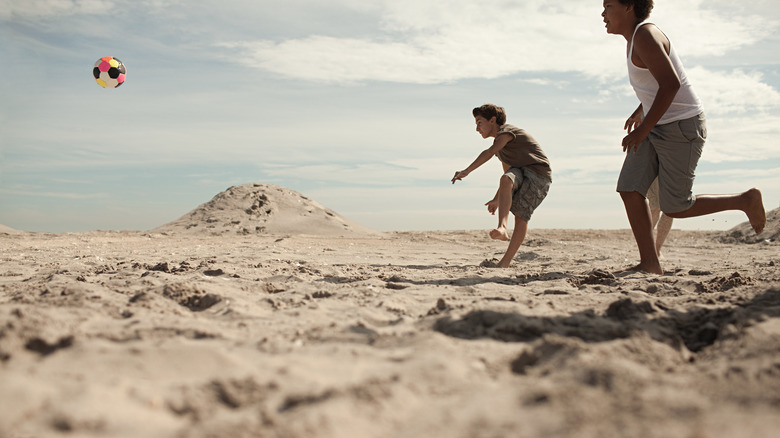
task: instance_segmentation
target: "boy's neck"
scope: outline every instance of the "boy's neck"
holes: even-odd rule
[[[641,23],[642,23],[642,21],[637,19],[633,25],[629,28],[627,28],[623,34],[623,35],[628,42],[631,42],[632,39],[637,26]]]

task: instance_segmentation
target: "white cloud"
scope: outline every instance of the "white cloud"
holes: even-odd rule
[[[601,21],[601,4],[589,1],[570,2],[563,7],[539,0],[507,3],[476,2],[472,0],[384,0],[377,3],[376,13],[381,17],[381,34],[372,36],[338,37],[317,35],[282,40],[236,41],[220,44],[238,51],[239,62],[284,76],[322,82],[386,81],[425,84],[450,82],[466,78],[495,78],[521,72],[577,72],[606,81],[625,75],[621,48],[624,42],[617,36],[606,36]],[[692,57],[719,56],[759,41],[770,31],[755,32],[755,28],[772,29],[778,27],[768,17],[728,14],[722,9],[711,9],[701,0],[679,0],[666,9],[657,7],[653,16],[662,27],[679,38],[680,51]]]
[[[284,76],[324,82],[348,82],[369,80],[427,84],[450,82],[466,78],[495,78],[523,71],[569,71],[573,65],[579,70],[598,77],[622,74],[618,56],[611,56],[615,64],[611,67],[604,68],[604,58],[609,59],[615,48],[604,45],[599,5],[581,3],[559,11],[553,11],[541,1],[498,5],[467,0],[435,0],[424,2],[404,0],[382,2],[382,34],[373,37],[341,38],[319,35],[280,41],[250,41],[228,42],[220,46],[236,49],[240,54],[237,58],[246,64]],[[548,22],[538,17],[554,17]]]
[[[703,155],[702,160],[715,163],[723,162],[780,160],[780,150],[777,146],[777,140],[780,136],[780,118],[776,115],[752,115],[743,117],[712,117],[708,119],[708,137]]]
[[[0,18],[4,19],[11,18],[35,18],[60,17],[69,15],[92,14],[105,14],[110,12],[115,7],[115,0],[6,0],[0,3]]]
[[[448,68],[444,59],[436,58],[430,49],[402,43],[390,42],[377,42],[358,39],[336,38],[321,36],[314,36],[303,39],[288,40],[278,43],[268,41],[224,44],[221,46],[247,52],[239,58],[250,66],[282,75],[318,82],[354,82],[368,79],[381,81],[400,82],[412,82],[426,84],[451,81],[459,78],[461,74]]]
[[[730,72],[711,71],[702,67],[695,67],[686,70],[698,94],[705,104],[707,114],[714,115],[721,115],[730,113],[743,114],[749,111],[756,111],[763,112],[780,108],[780,92],[769,85],[763,82],[763,75],[759,72],[747,72],[740,70],[734,70]]]
[[[673,2],[657,2],[650,20],[654,22],[670,37],[683,58],[722,56],[746,46],[754,44],[769,36],[778,26],[776,19],[779,14],[775,3],[773,20],[769,14],[762,16],[757,9],[746,11],[732,3],[716,6],[712,0],[677,0]]]

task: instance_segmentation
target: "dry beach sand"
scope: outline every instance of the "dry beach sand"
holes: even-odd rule
[[[722,232],[673,230],[664,249],[666,276],[617,272],[636,263],[636,248],[629,230],[531,230],[512,267],[501,271],[479,265],[502,254],[506,243],[489,241],[486,231],[376,232],[360,226],[291,190],[253,183],[230,188],[178,220],[151,231],[103,231],[57,234],[27,233],[0,226],[0,437],[17,438],[58,436],[141,437],[776,437],[780,426],[780,213],[769,211],[767,229],[756,239],[747,224]]]

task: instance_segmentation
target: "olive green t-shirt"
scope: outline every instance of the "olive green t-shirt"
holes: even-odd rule
[[[538,174],[551,180],[551,169],[549,160],[539,144],[533,137],[524,130],[509,124],[505,124],[500,127],[496,137],[502,134],[510,134],[513,138],[496,154],[501,161],[511,167],[519,168],[523,167],[527,167]]]

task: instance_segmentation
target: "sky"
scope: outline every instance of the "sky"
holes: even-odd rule
[[[552,162],[553,182],[550,192],[531,220],[530,228],[629,228],[615,185],[624,155],[620,144],[625,120],[639,104],[627,80],[624,38],[604,32],[602,1],[347,0],[0,0],[0,224],[19,230],[60,233],[96,230],[149,230],[179,218],[231,186],[249,183],[273,184],[291,188],[358,223],[380,231],[490,229],[497,222],[484,205],[496,192],[502,167],[496,158],[454,185],[449,182],[455,172],[468,166],[492,142],[477,135],[470,109],[487,102],[505,107],[510,123],[525,129],[538,140]],[[706,110],[709,136],[697,170],[694,193],[732,193],[759,187],[768,210],[780,207],[780,5],[777,0],[657,0],[651,19],[670,37]],[[116,56],[127,66],[127,82],[117,89],[102,89],[92,78],[93,63],[102,56]],[[726,230],[747,220],[740,211],[674,221],[675,229]]]

